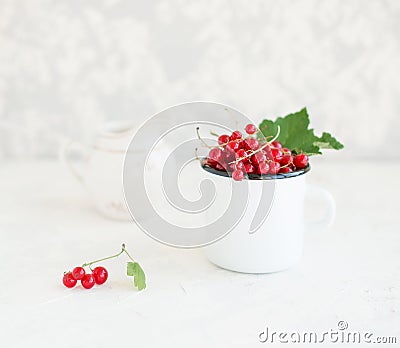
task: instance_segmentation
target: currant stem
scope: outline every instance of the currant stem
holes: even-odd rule
[[[196,127],[196,131],[198,138],[202,143],[204,146],[208,148],[213,148],[207,144],[201,137],[199,131],[199,127]]]
[[[218,137],[220,136],[216,133],[212,131],[210,131],[210,134],[213,136]]]
[[[133,262],[134,260],[127,251],[125,247],[125,244],[122,244],[122,248],[120,252],[114,255],[100,259],[96,260],[86,263],[83,264],[82,267],[86,267],[87,266],[90,268],[91,265],[95,263],[96,263],[110,259],[115,258],[119,256],[123,253],[125,253]]]
[[[250,152],[246,154],[246,155],[235,160],[228,164],[237,163],[261,151],[268,146],[279,137],[280,131],[280,126],[278,125],[277,133],[272,140],[271,140],[267,142],[262,146],[258,149]]]

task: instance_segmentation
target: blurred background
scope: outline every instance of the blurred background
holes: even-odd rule
[[[400,2],[395,0],[365,1],[361,0],[341,1],[210,0],[206,1],[184,0],[135,1],[103,0],[90,1],[0,0],[0,158],[18,158],[22,159],[55,158],[63,141],[68,138],[88,142],[98,125],[107,120],[125,120],[138,124],[151,115],[174,104],[195,100],[214,101],[230,105],[257,120],[286,114],[307,106],[316,132],[329,131],[345,144],[345,150],[331,155],[349,158],[399,158],[400,96]]]

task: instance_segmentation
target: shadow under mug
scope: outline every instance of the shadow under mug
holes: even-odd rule
[[[242,218],[238,223],[226,236],[210,245],[205,247],[206,255],[211,262],[225,269],[246,273],[269,273],[281,271],[289,268],[297,263],[301,257],[303,249],[303,234],[305,229],[322,229],[328,227],[334,220],[336,207],[332,195],[324,189],[317,186],[306,184],[306,173],[310,170],[310,166],[297,172],[272,176],[266,176],[262,178],[254,176],[240,182],[233,182],[234,185],[248,185],[248,203],[247,208]],[[328,208],[322,221],[306,223],[304,218],[305,202],[305,196],[307,191],[320,195],[326,200]],[[267,215],[254,233],[249,230],[260,202],[262,189],[273,190],[273,197]],[[212,168],[203,165],[206,174],[218,188],[218,183],[227,180],[233,180],[224,172],[219,172]]]

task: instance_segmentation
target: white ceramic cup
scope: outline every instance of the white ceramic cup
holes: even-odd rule
[[[206,255],[211,262],[225,269],[247,273],[270,273],[285,270],[296,264],[302,255],[303,245],[303,234],[306,227],[310,226],[321,228],[327,227],[333,222],[335,215],[335,201],[329,192],[319,187],[306,185],[306,173],[295,177],[290,177],[273,180],[245,180],[233,184],[244,185],[249,184],[248,205],[243,217],[231,232],[217,242],[205,247]],[[304,217],[305,197],[307,189],[324,196],[328,206],[325,217],[320,221],[307,224]],[[263,185],[267,185],[266,189],[274,190],[273,200],[268,213],[257,231],[251,233],[250,228],[254,215],[259,205]],[[233,180],[229,177],[219,176],[205,171],[205,175],[214,181],[218,191],[218,183],[223,184],[222,180]]]

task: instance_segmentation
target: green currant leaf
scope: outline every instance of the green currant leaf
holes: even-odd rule
[[[322,135],[316,142],[315,140],[314,145],[318,146],[323,149],[332,149],[339,150],[344,148],[344,145],[342,144],[337,140],[330,134],[325,132],[324,131]]]
[[[313,129],[308,127],[310,123],[308,113],[306,108],[304,108],[299,111],[288,115],[284,117],[278,117],[275,121],[269,120],[263,120],[259,127],[260,130],[267,139],[271,139],[277,133],[279,124],[280,129],[280,133],[277,140],[284,146],[299,153],[302,152],[310,155],[321,154],[320,149],[339,149],[343,148],[343,145],[328,133],[323,133],[321,137],[316,136]]]
[[[134,278],[134,286],[138,288],[139,291],[145,289],[146,287],[146,279],[145,274],[143,270],[140,265],[136,262],[128,262],[127,265],[127,275],[129,276],[133,276]]]

